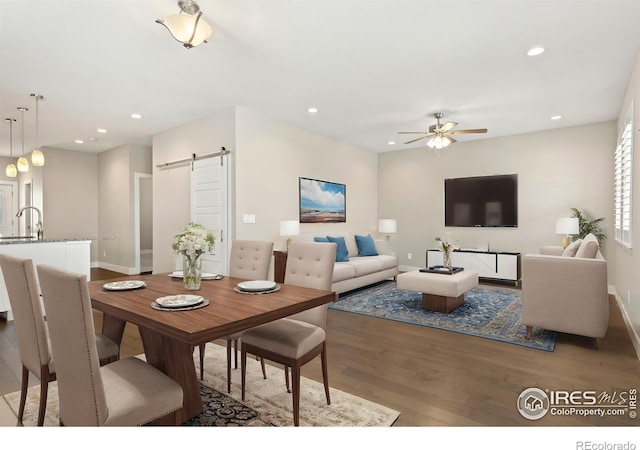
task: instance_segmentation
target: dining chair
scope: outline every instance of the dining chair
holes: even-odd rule
[[[179,416],[176,412],[183,405],[183,390],[175,381],[151,365],[136,357],[124,358],[104,366],[99,366],[95,336],[93,316],[86,275],[76,274],[46,265],[38,265],[37,269],[47,316],[52,353],[55,358],[58,388],[60,425],[69,426],[125,426],[142,425],[166,416],[174,424],[180,424]]]
[[[273,249],[273,243],[266,241],[234,240],[231,247],[229,266],[229,276],[251,280],[267,280]],[[243,332],[239,332],[222,338],[226,340],[227,358],[227,383],[228,393],[231,393],[231,352],[233,347],[235,368],[238,369],[238,350],[241,336]],[[201,381],[204,377],[204,364],[205,344],[199,344],[200,370]],[[266,379],[266,370],[264,366],[264,361],[261,360],[263,375]]]
[[[245,400],[246,375],[246,353],[284,365],[285,370],[291,369],[292,377],[292,393],[294,425],[299,427],[300,368],[320,354],[322,368],[323,380],[327,403],[330,404],[326,347],[326,314],[328,305],[326,304],[246,330],[242,336],[241,357],[242,399]],[[285,284],[318,289],[331,290],[331,283],[336,253],[336,243],[293,243],[289,246],[285,277]]]
[[[47,326],[41,304],[36,275],[32,260],[19,258],[4,254],[0,254],[0,263],[13,315],[22,367],[20,399],[18,414],[18,425],[22,425],[30,373],[34,374],[40,381],[40,393],[37,426],[43,426],[48,393],[49,383],[56,380],[56,369],[51,353]],[[119,359],[119,348],[114,342],[102,334],[97,334],[96,343],[100,364],[107,364]]]

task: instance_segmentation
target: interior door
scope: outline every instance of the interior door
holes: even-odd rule
[[[16,183],[0,183],[0,236],[12,236],[16,235],[16,225],[17,223],[15,215],[17,211],[18,203],[17,195],[15,195],[16,189]]]
[[[200,223],[207,229],[213,232],[215,237],[215,248],[212,254],[203,255],[203,271],[224,275],[228,275],[228,245],[227,241],[228,213],[228,167],[227,154],[194,161],[192,170],[191,183],[191,220]]]

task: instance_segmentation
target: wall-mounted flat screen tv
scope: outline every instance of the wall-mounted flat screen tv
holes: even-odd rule
[[[458,227],[518,227],[518,191],[517,174],[504,175],[485,176],[445,179],[444,184],[445,206],[445,226]]]

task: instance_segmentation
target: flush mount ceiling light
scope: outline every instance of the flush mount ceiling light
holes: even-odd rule
[[[159,19],[155,22],[165,26],[175,39],[188,49],[199,45],[204,42],[205,44],[212,33],[211,27],[201,18],[202,14],[199,6],[195,1],[186,0],[182,0],[177,2],[181,12],[167,17],[164,21]]]
[[[17,176],[17,169],[13,162],[10,162],[6,167],[6,175],[9,177],[13,178]],[[13,144],[12,128],[13,122],[16,122],[16,119],[8,118],[4,119],[8,122],[9,122],[10,130],[10,156],[12,161],[12,142]]]
[[[39,110],[38,108],[39,100],[43,100],[45,98],[39,94],[31,94],[31,96],[35,98],[36,102],[36,146],[32,153],[31,159],[34,166],[44,166],[45,160],[44,156],[38,145],[39,131]]]
[[[27,159],[24,155],[24,112],[29,110],[25,107],[18,107],[17,109],[21,111],[22,116],[21,120],[22,134],[22,153],[17,162],[17,170],[20,172],[29,172],[29,164]]]

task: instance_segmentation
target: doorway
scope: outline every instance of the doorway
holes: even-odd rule
[[[151,174],[134,173],[134,216],[135,238],[134,237],[135,271],[137,274],[146,273],[151,273],[153,266],[153,222],[152,213],[153,195],[152,182],[153,178]]]
[[[17,225],[16,214],[18,209],[17,182],[2,182],[0,185],[0,236],[17,236]]]

